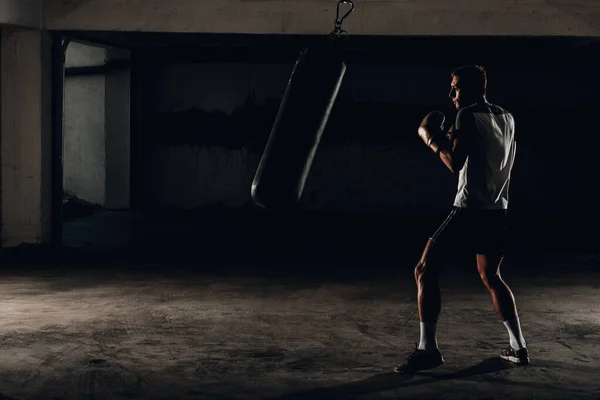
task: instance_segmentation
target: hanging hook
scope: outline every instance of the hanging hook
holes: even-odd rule
[[[336,19],[334,25],[334,30],[331,32],[330,37],[336,37],[343,36],[347,37],[348,33],[344,30],[341,27],[344,20],[355,8],[354,2],[351,0],[340,0],[337,5],[336,15]],[[340,10],[342,4],[350,4],[351,8],[340,18]]]
[[[352,0],[340,0],[337,5],[335,26],[336,25],[341,27],[341,25],[346,17],[354,10],[355,6]],[[350,4],[351,8],[340,18],[340,8],[342,4]]]

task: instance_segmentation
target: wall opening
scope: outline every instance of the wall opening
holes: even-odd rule
[[[63,189],[65,197],[65,218],[69,219],[103,210],[129,210],[129,161],[130,119],[129,106],[130,72],[127,64],[129,52],[121,49],[73,41],[68,47],[66,53],[64,102],[63,155]]]

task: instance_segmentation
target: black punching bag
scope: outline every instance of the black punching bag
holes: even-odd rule
[[[317,149],[344,76],[346,69],[342,51],[340,38],[330,38],[324,45],[306,48],[300,53],[293,68],[289,81],[267,143],[252,184],[251,195],[256,204],[264,208],[274,210],[284,210],[294,207],[299,201]]]

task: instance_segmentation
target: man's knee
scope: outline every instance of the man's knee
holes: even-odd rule
[[[425,263],[424,263],[421,261],[419,261],[414,270],[414,276],[416,281],[419,282],[425,273]]]
[[[417,283],[422,282],[427,279],[436,278],[438,272],[436,266],[432,264],[429,260],[425,259],[421,259],[417,264],[414,270],[414,276]]]
[[[431,277],[435,277],[437,273],[437,264],[434,260],[435,255],[436,251],[435,246],[435,242],[429,238],[421,257],[414,270],[414,274],[416,282],[420,282],[427,278]]]
[[[478,254],[477,259],[478,271],[481,278],[486,287],[490,288],[494,287],[501,282],[500,272],[499,268],[503,257],[497,256],[490,256],[482,255]]]

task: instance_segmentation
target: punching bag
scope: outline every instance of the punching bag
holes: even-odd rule
[[[346,70],[340,38],[331,38],[323,44],[303,49],[296,60],[273,126],[254,178],[251,189],[251,194],[255,203],[264,209],[281,210],[292,208],[299,202],[316,152],[343,79]]]

